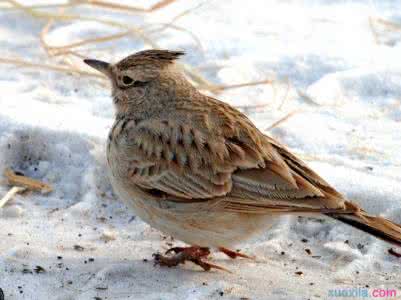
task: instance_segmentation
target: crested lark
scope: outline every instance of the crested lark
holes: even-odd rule
[[[192,247],[170,249],[175,255],[155,255],[160,265],[174,266],[189,260],[207,270],[219,267],[201,260],[210,253],[209,247],[217,248],[233,258],[244,255],[230,250],[235,245],[268,228],[277,217],[285,214],[327,216],[336,219],[396,245],[401,245],[401,227],[381,217],[370,215],[357,205],[348,200],[281,144],[258,130],[246,116],[228,104],[202,94],[185,78],[174,61],[184,52],[161,50],[146,50],[129,56],[115,64],[89,59],[84,62],[106,75],[111,80],[113,101],[116,109],[116,119],[108,137],[107,156],[113,188],[119,197],[144,221],[163,232],[192,245]]]

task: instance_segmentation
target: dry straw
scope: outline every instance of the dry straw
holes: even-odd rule
[[[19,67],[25,67],[62,72],[66,74],[92,77],[100,79],[99,84],[105,85],[106,81],[104,75],[87,70],[86,66],[80,62],[84,58],[100,44],[125,38],[132,38],[141,42],[148,48],[160,48],[154,36],[166,30],[174,30],[188,34],[193,40],[196,48],[202,53],[203,49],[201,42],[195,34],[187,29],[174,24],[180,19],[188,16],[204,4],[203,2],[178,14],[167,23],[150,23],[146,21],[141,25],[134,25],[125,23],[119,18],[112,18],[112,12],[116,11],[119,15],[124,14],[130,15],[135,14],[139,15],[150,14],[161,11],[178,0],[162,0],[148,8],[119,4],[117,2],[90,0],[70,0],[62,4],[53,4],[49,0],[49,4],[31,5],[25,5],[16,0],[6,0],[1,3],[5,4],[0,9],[8,11],[20,11],[39,21],[44,21],[44,25],[38,37],[41,46],[47,55],[50,63],[43,63],[41,58],[34,59],[8,58],[0,58],[0,63],[15,65]],[[300,100],[313,107],[319,105],[304,92],[291,85],[288,79],[280,81],[275,78],[270,78],[262,80],[226,85],[215,84],[206,79],[202,72],[211,68],[209,67],[196,67],[182,62],[182,67],[187,76],[198,88],[213,94],[217,94],[229,89],[240,88],[261,85],[270,85],[273,89],[273,98],[265,104],[237,106],[243,110],[257,109],[263,109],[267,107],[276,108],[281,111],[289,99],[289,92],[293,89]],[[116,33],[70,42],[61,46],[49,43],[48,33],[59,23],[71,23],[79,21],[92,21],[111,28],[118,29]],[[270,130],[286,121],[300,111],[291,111],[282,118],[271,125],[265,130]],[[277,101],[276,89],[281,84],[285,84],[285,93],[281,100]],[[103,14],[93,14],[94,10],[108,11],[108,18],[99,17]],[[87,7],[78,11],[77,7]],[[212,68],[220,68],[218,65]],[[74,59],[78,57],[80,60]]]
[[[73,74],[102,78],[103,76],[89,71],[82,65],[75,65],[71,59],[71,57],[85,58],[89,46],[120,39],[126,37],[132,37],[141,41],[148,47],[155,48],[159,48],[157,42],[150,36],[155,33],[159,33],[167,29],[175,30],[188,33],[193,39],[198,49],[202,51],[201,41],[189,30],[173,24],[178,20],[190,14],[204,3],[202,3],[190,9],[185,10],[172,19],[170,22],[161,24],[147,23],[140,27],[124,23],[117,20],[101,18],[69,12],[74,8],[80,6],[86,6],[93,9],[112,10],[117,10],[121,13],[134,14],[150,14],[162,9],[176,2],[176,0],[164,0],[160,1],[148,8],[125,5],[107,1],[86,0],[71,0],[63,4],[24,5],[15,0],[4,0],[9,5],[1,9],[6,10],[20,10],[37,20],[45,20],[46,22],[39,36],[39,40],[42,47],[50,58],[55,56],[63,58],[56,64],[45,64],[18,58],[1,58],[0,63],[14,64],[23,67],[29,67],[45,69]],[[104,25],[120,29],[120,32],[108,35],[76,41],[60,46],[51,45],[47,40],[47,36],[52,27],[58,22],[74,22],[76,21],[92,21]],[[228,89],[255,85],[272,84],[272,79],[237,84],[233,85],[217,85],[210,82],[202,75],[199,69],[187,64],[182,65],[187,76],[200,88],[215,93]]]

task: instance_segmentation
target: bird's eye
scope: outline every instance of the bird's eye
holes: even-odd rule
[[[144,87],[148,82],[144,81],[135,81],[130,77],[126,75],[122,77],[122,83],[126,86],[140,87]]]
[[[123,75],[122,81],[124,84],[125,85],[129,85],[133,83],[133,79],[130,77],[125,75],[124,77]]]

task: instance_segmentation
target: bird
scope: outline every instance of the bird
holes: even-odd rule
[[[112,187],[117,195],[138,216],[152,227],[189,245],[185,247],[173,247],[164,254],[154,253],[155,262],[162,266],[172,267],[190,261],[206,270],[226,268],[210,263],[207,259],[212,250],[220,251],[232,258],[251,256],[232,250],[237,245],[269,229],[282,215],[310,216],[335,219],[395,245],[401,246],[401,226],[380,216],[371,215],[339,192],[281,143],[259,130],[245,114],[226,103],[202,93],[188,80],[177,60],[184,55],[183,51],[151,49],[132,54],[115,63],[92,59],[84,59],[85,63],[105,75],[111,82],[113,103],[115,108],[115,120],[107,139],[107,160]]]

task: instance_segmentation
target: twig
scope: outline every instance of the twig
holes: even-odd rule
[[[204,49],[200,40],[194,33],[187,29],[177,25],[168,23],[156,23],[151,25],[157,26],[161,26],[161,28],[158,28],[150,30],[145,31],[145,33],[150,34],[156,33],[157,32],[161,32],[167,28],[174,29],[174,30],[183,32],[189,34],[191,37],[196,43],[201,52],[204,52]],[[143,26],[139,28],[142,28],[149,27],[149,25],[147,24]]]
[[[67,3],[53,4],[48,4],[30,5],[25,6],[30,9],[48,9],[55,8],[70,7],[75,5],[76,4],[71,2],[73,1],[71,1]],[[17,7],[13,6],[9,7],[1,7],[1,9],[8,10],[13,10],[18,9]],[[7,2],[9,1],[5,0],[1,2]]]
[[[121,4],[106,2],[107,1],[89,0],[87,1],[82,1],[81,5],[82,4],[86,4],[100,7],[105,8],[120,10],[135,12],[137,13],[146,12],[146,9],[139,7],[130,6]]]
[[[177,0],[162,0],[158,2],[151,6],[150,9],[146,10],[149,12],[152,12],[156,10],[160,9],[169,5],[176,1]]]
[[[320,106],[320,104],[314,101],[307,93],[300,90],[301,89],[296,89],[297,94],[308,104],[315,106]]]
[[[161,0],[157,2],[149,8],[143,8],[126,5],[104,0],[71,0],[65,5],[46,7],[49,8],[61,8],[57,13],[50,11],[43,11],[39,5],[33,6],[24,5],[17,0],[5,0],[4,2],[28,14],[34,18],[48,20],[40,35],[40,41],[42,46],[49,56],[64,56],[73,55],[81,58],[85,56],[81,54],[71,50],[86,45],[104,42],[121,38],[131,34],[135,35],[152,48],[159,48],[156,42],[146,35],[145,28],[135,27],[129,24],[112,20],[98,18],[90,16],[84,16],[73,14],[67,14],[62,10],[79,5],[89,5],[112,9],[116,9],[128,11],[146,12],[150,13],[156,11],[174,3],[177,0]],[[56,21],[76,21],[74,20],[87,21],[91,21],[110,26],[123,29],[121,32],[114,34],[97,38],[91,38],[60,46],[55,46],[51,45],[46,42],[46,36]],[[267,80],[229,85],[216,85],[211,83],[202,75],[198,69],[186,64],[182,64],[185,73],[199,88],[215,93],[228,89],[265,84],[271,84],[273,80]],[[78,67],[74,66],[68,61],[68,57],[64,57],[67,65],[51,65],[31,62],[18,59],[6,58],[0,58],[0,63],[3,63],[48,69],[61,72],[71,73],[100,78],[105,78],[100,74],[82,70]],[[162,25],[162,30],[169,27],[173,29],[190,33],[202,51],[202,45],[198,38],[190,31],[172,24],[203,4],[202,3],[192,8],[186,10],[175,17],[168,23]]]
[[[269,103],[264,103],[264,104],[248,105],[244,105],[240,106],[242,105],[235,106],[236,108],[244,110],[251,109],[265,108],[266,107],[270,105]]]
[[[40,41],[43,47],[44,47],[48,54],[53,55],[59,55],[60,52],[67,52],[68,49],[82,46],[83,45],[94,43],[99,43],[119,39],[128,35],[133,34],[141,38],[144,43],[149,45],[154,48],[157,47],[156,43],[154,42],[145,35],[142,29],[139,29],[131,26],[125,26],[128,30],[119,33],[106,36],[103,37],[91,38],[77,42],[76,42],[61,46],[51,46],[45,41],[45,37],[49,31],[51,26],[53,25],[56,17],[52,17],[45,26],[42,30],[40,34]],[[59,14],[62,15],[64,14],[64,8],[61,8]]]
[[[39,191],[45,194],[50,192],[53,190],[51,186],[47,184],[37,180],[21,175],[17,175],[10,169],[6,169],[4,174],[7,179],[9,184],[14,186],[23,187],[28,188],[26,189],[32,190]]]
[[[66,50],[66,51],[54,53],[53,55],[56,56],[71,55],[76,57],[82,60],[88,57],[87,55],[80,54],[74,51],[68,50]]]
[[[268,131],[274,128],[275,127],[276,127],[282,123],[286,121],[291,117],[300,111],[298,110],[294,110],[296,111],[293,111],[289,113],[280,119],[275,122],[265,129],[267,131]]]
[[[51,47],[46,43],[45,39],[45,35],[47,34],[54,22],[54,18],[50,18],[40,33],[39,38],[40,43],[48,55],[52,55]]]
[[[51,19],[51,18],[60,20],[64,21],[81,20],[97,22],[103,24],[115,27],[121,28],[130,29],[130,26],[123,23],[103,19],[99,19],[94,17],[86,17],[78,15],[58,14],[51,13],[45,12],[41,12],[31,8],[29,6],[25,6],[18,2],[14,0],[7,0],[5,1],[11,4],[16,8],[20,9],[32,16],[32,17],[42,19]]]
[[[200,3],[194,7],[188,9],[182,12],[173,18],[172,18],[170,22],[161,25],[163,26],[163,27],[157,31],[162,31],[173,25],[173,24],[181,18],[187,15],[200,7],[205,3],[203,2],[202,2]]]
[[[244,83],[229,85],[216,85],[210,88],[209,90],[212,92],[220,92],[220,91],[229,89],[246,87],[248,86],[252,86],[268,84],[272,84],[273,82],[272,80],[266,79],[268,80],[256,81],[252,82]]]
[[[95,73],[77,69],[73,69],[61,66],[44,64],[30,62],[28,61],[18,59],[6,58],[0,58],[0,63],[10,64],[19,66],[30,67],[34,67],[53,70],[56,71],[68,73],[76,73],[82,75],[93,77],[101,78],[105,78],[105,76],[98,73]]]
[[[152,12],[160,9],[176,1],[177,0],[163,0],[156,3],[149,8],[144,8],[131,6],[120,4],[105,1],[95,0],[89,0],[84,4],[88,4],[101,7],[115,9],[128,11],[137,12]]]
[[[126,36],[131,33],[133,32],[131,31],[126,31],[119,33],[105,36],[96,38],[91,38],[77,42],[76,42],[61,46],[51,46],[48,44],[44,42],[42,42],[45,46],[47,49],[51,50],[53,55],[57,55],[68,52],[69,49],[79,47],[88,44],[94,43],[98,43],[119,39]],[[41,39],[44,41],[44,38]]]
[[[283,101],[282,99],[280,106],[279,104],[278,110],[281,110],[288,98],[289,92],[291,87],[288,77],[286,77],[285,82],[287,87],[285,96],[283,97]]]
[[[186,75],[193,81],[199,85],[197,86],[201,89],[210,90],[215,86],[202,76],[200,72],[195,68],[187,64],[179,63],[179,67],[180,65],[183,69]]]
[[[1,208],[10,200],[17,194],[22,192],[26,190],[26,188],[24,187],[14,186],[8,191],[0,201],[0,208]]]

